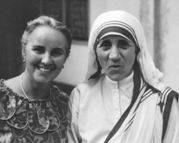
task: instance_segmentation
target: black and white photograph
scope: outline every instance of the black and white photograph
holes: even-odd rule
[[[178,54],[179,50],[179,1],[175,0],[102,0],[1,0],[0,9],[0,126],[0,143],[179,143],[179,58]]]

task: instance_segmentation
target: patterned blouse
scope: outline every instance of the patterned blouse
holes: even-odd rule
[[[70,121],[67,120],[68,106],[68,96],[57,87],[58,86],[53,85],[51,89],[51,95],[48,99],[37,101],[29,101],[23,97],[20,96],[15,93],[9,88],[4,84],[4,80],[0,80],[0,143],[67,143],[67,136],[66,131]]]

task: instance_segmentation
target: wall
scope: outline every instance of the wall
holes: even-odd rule
[[[163,7],[162,12],[164,14],[162,24],[163,22],[163,46],[164,50],[163,55],[165,57],[163,62],[165,77],[165,81],[176,90],[179,91],[179,50],[179,35],[178,37],[179,29],[179,1],[173,1],[163,0],[162,3]]]
[[[83,81],[84,80],[87,67],[87,61],[88,57],[87,50],[87,42],[81,42],[73,41],[72,48],[71,46],[71,51],[70,55],[67,60],[64,66],[64,68],[62,72],[57,78],[56,81],[59,81],[70,84],[75,85],[78,83]]]
[[[21,36],[26,24],[26,22],[30,20],[35,17],[38,13],[38,8],[34,7],[35,3],[35,0],[7,0],[1,0],[0,9],[0,20],[1,18],[0,27],[0,67],[1,65],[0,72],[0,78],[6,79],[9,78],[19,75],[21,71],[22,67],[21,51],[20,48],[21,47],[20,42]]]

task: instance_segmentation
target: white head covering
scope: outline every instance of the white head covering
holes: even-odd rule
[[[110,11],[103,13],[97,17],[93,24],[90,35],[89,40],[88,47],[89,45],[89,53],[88,66],[86,78],[87,79],[92,76],[96,72],[98,68],[96,60],[95,49],[94,45],[95,46],[98,39],[97,39],[101,33],[101,31],[107,28],[114,27],[119,27],[128,31],[132,36],[136,44],[139,48],[140,50],[137,56],[137,61],[140,67],[140,69],[145,81],[152,86],[160,90],[164,89],[163,88],[163,74],[156,68],[152,59],[147,49],[147,46],[145,37],[144,32],[142,26],[136,17],[124,11],[114,10],[116,11]],[[126,35],[121,34],[121,36],[125,36]],[[117,33],[120,34],[120,32]]]

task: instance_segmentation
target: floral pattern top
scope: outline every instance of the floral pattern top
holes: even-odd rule
[[[0,143],[67,143],[67,137],[66,133],[69,122],[67,117],[68,109],[68,96],[57,87],[58,86],[53,85],[51,89],[51,95],[48,99],[36,101],[29,101],[25,98],[20,96],[15,93],[9,88],[4,84],[4,80],[0,80]]]

